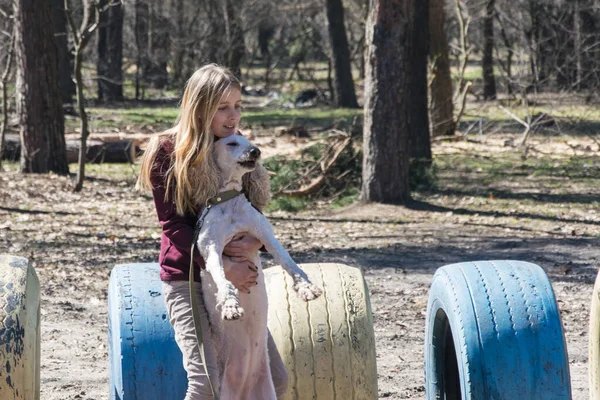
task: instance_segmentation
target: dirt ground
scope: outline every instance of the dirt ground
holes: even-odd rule
[[[587,351],[589,308],[594,280],[600,263],[600,147],[592,138],[534,139],[535,152],[529,154],[548,170],[530,169],[515,148],[506,145],[506,136],[483,137],[473,142],[437,142],[433,152],[445,161],[459,154],[482,163],[468,168],[449,164],[439,170],[438,190],[414,194],[415,202],[408,207],[358,203],[339,210],[315,210],[297,213],[274,212],[269,214],[278,237],[298,262],[338,262],[361,267],[370,290],[376,339],[379,397],[389,399],[424,399],[423,355],[424,327],[429,284],[436,267],[468,260],[513,259],[537,263],[548,273],[556,293],[566,332],[574,400],[588,399]],[[0,252],[27,257],[34,263],[42,285],[42,332],[41,387],[43,400],[108,399],[107,289],[110,270],[115,264],[156,261],[160,237],[151,198],[132,190],[136,172],[115,166],[92,167],[83,192],[75,194],[70,179],[53,175],[23,175],[13,172],[0,173]],[[289,146],[272,141],[262,143],[265,151],[275,153]],[[500,164],[502,175],[494,176],[494,156],[512,162]],[[569,169],[575,159],[587,160],[585,165]]]

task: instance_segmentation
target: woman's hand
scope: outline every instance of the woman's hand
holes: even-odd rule
[[[257,285],[258,269],[251,261],[249,261],[244,257],[232,257],[223,255],[223,264],[226,277],[239,291],[250,294],[250,288]]]
[[[262,247],[262,243],[257,239],[250,235],[246,232],[242,232],[235,235],[231,241],[225,246],[223,253],[225,255],[235,257],[243,257],[248,258],[254,254]]]

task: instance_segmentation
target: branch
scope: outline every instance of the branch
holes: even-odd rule
[[[533,127],[535,127],[539,122],[545,115],[544,113],[540,113],[537,117],[533,122],[529,123],[523,120],[517,116],[507,109],[502,106],[499,106],[500,109],[525,127],[525,129],[522,135],[522,138],[518,146],[524,146]]]
[[[463,13],[461,0],[456,0],[455,4],[456,6],[456,12],[459,23],[460,48],[461,56],[457,83],[456,87],[456,91],[453,97],[455,101],[463,88],[464,77],[471,49],[468,46],[468,32],[471,21],[469,16],[465,17]]]
[[[13,55],[14,55],[15,39],[15,34],[13,33],[9,47],[6,64],[4,71],[1,78],[3,84],[6,84],[9,75],[11,70]]]
[[[86,20],[84,18],[85,24],[82,21],[81,32],[81,43],[82,47],[86,46],[92,35],[99,25],[100,17],[100,10],[99,3],[95,0],[90,1],[92,2],[94,9],[94,23],[90,24],[90,16],[88,15]],[[86,6],[86,13],[84,14],[89,14],[89,6]],[[102,10],[104,11],[107,9],[108,6]]]
[[[13,18],[12,15],[11,15],[6,11],[4,9],[0,8],[0,15],[3,17],[8,19]]]
[[[461,106],[457,115],[455,119],[454,118],[454,123],[455,127],[459,127],[458,126],[466,108],[467,94],[472,84],[470,81],[465,84],[462,94],[462,97]]]
[[[540,113],[536,119],[530,124],[530,129],[526,130],[526,132],[524,132],[523,136],[519,145],[521,146],[525,146],[527,140],[530,132],[532,128],[534,128],[538,123],[545,115],[544,113]]]
[[[309,195],[314,193],[325,183],[327,174],[336,163],[342,152],[348,147],[352,140],[351,134],[349,135],[336,150],[331,160],[326,164],[321,164],[322,173],[318,177],[313,179],[308,185],[303,186],[296,190],[286,190],[282,191],[283,194],[296,197]],[[330,149],[335,146],[333,144]]]
[[[524,121],[520,118],[504,107],[500,105],[499,104],[499,108],[515,120],[524,126],[524,127],[528,128],[531,126],[526,122]]]
[[[76,27],[72,17],[72,11],[69,7],[69,3],[68,0],[64,0],[64,10],[69,27],[73,35],[73,39],[75,46],[79,46],[80,40],[79,34]]]

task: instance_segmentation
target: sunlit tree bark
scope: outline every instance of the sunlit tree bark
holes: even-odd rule
[[[363,147],[363,178],[361,196],[361,201],[402,204],[410,200],[409,180],[408,131],[408,120],[410,84],[414,6],[414,0],[371,0],[369,15],[366,28],[366,43],[367,47],[366,64]]]

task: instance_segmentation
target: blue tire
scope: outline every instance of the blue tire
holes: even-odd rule
[[[155,263],[118,265],[111,272],[108,295],[108,315],[109,355],[110,369],[109,376],[110,386],[109,399],[114,400],[150,400],[183,399],[187,388],[187,379],[182,360],[182,355],[174,339],[174,333],[168,318],[162,293],[162,287],[159,277],[160,266]]]
[[[469,399],[476,400],[505,398],[571,400],[571,392],[568,359],[560,315],[551,285],[543,270],[538,265],[517,261],[485,261],[454,264],[439,268],[433,278],[427,307],[425,349],[426,399]]]

